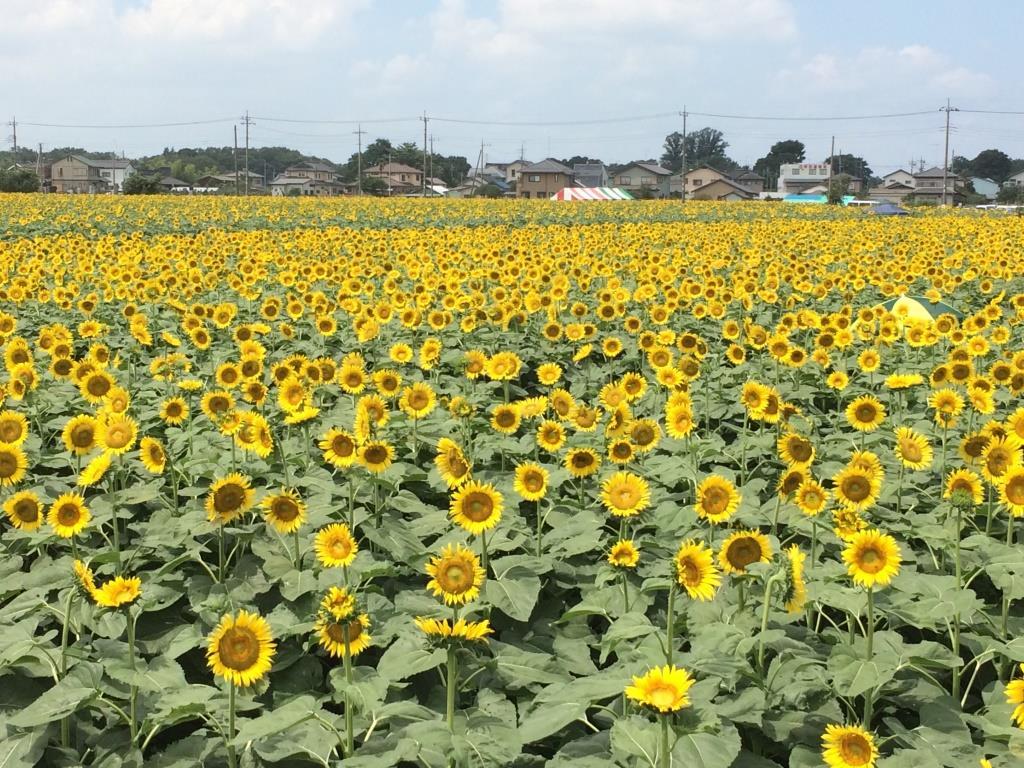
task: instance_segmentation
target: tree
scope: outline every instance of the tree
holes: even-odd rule
[[[38,192],[40,188],[40,181],[38,176],[34,172],[22,169],[13,168],[9,170],[0,170],[0,192]]]
[[[842,203],[842,198],[848,194],[851,178],[850,174],[840,173],[832,177],[829,183],[827,202],[830,204],[838,205]]]
[[[686,158],[687,168],[694,168],[707,164],[720,170],[729,171],[739,166],[725,154],[729,145],[721,131],[706,126],[685,136]]]
[[[365,177],[362,181],[362,190],[364,194],[379,196],[383,195],[387,192],[388,186],[387,182],[383,178],[375,177]]]
[[[395,152],[392,157],[392,162],[401,163],[422,170],[423,160],[423,151],[413,142],[404,142],[396,148]]]
[[[768,179],[777,178],[779,174],[779,169],[782,164],[801,163],[805,161],[805,146],[800,140],[789,139],[774,143],[768,153],[754,164],[754,171]]]
[[[127,195],[143,195],[158,194],[163,191],[160,185],[158,178],[146,176],[140,173],[135,173],[127,178],[123,183],[122,188],[123,193]]]
[[[1000,184],[1011,175],[1012,162],[1009,156],[997,149],[987,149],[980,152],[971,162],[971,173],[976,176],[990,179]]]
[[[872,169],[863,158],[846,153],[836,155],[831,159],[832,167],[832,174],[849,174],[853,176],[858,176],[866,182],[869,182],[874,176]],[[830,158],[825,158],[823,162],[828,163]]]
[[[682,167],[683,151],[684,144],[683,135],[677,131],[666,136],[663,146],[664,151],[661,157],[661,165],[675,172],[680,171]]]
[[[600,159],[577,155],[567,159],[560,160],[561,163],[571,168],[577,164],[594,164],[603,163]]]
[[[489,198],[501,198],[503,194],[502,190],[496,185],[491,183],[487,183],[479,187],[475,192],[475,196]]]
[[[996,202],[1002,204],[1024,204],[1024,187],[1013,185],[1002,187],[999,191],[996,198]]]
[[[954,155],[950,163],[950,170],[953,174],[966,176],[975,175],[972,170],[971,160],[963,156]]]

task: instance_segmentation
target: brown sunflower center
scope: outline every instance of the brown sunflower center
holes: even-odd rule
[[[885,563],[885,557],[883,553],[872,547],[866,547],[860,554],[858,560],[858,564],[861,569],[872,574],[876,573],[884,567]]]
[[[346,537],[337,537],[330,541],[327,548],[331,556],[336,559],[344,559],[351,553],[352,547],[351,541]]]
[[[631,431],[631,436],[636,445],[645,446],[653,442],[655,435],[653,428],[647,424],[640,424]]]
[[[18,470],[18,458],[13,452],[7,451],[0,451],[0,477],[5,478],[9,478],[15,475]]]
[[[1011,457],[1008,451],[998,448],[990,453],[986,460],[986,464],[991,474],[995,476],[1000,476],[1005,473],[1010,463]]]
[[[20,520],[27,523],[32,523],[37,521],[39,517],[39,506],[33,499],[20,499],[14,506],[13,510],[16,517]]]
[[[218,653],[222,664],[232,670],[243,671],[250,669],[259,660],[260,646],[257,636],[248,628],[235,626],[225,632],[218,644]]]
[[[367,448],[364,455],[366,463],[374,466],[382,464],[387,460],[387,451],[383,446],[375,445]]]
[[[689,587],[693,588],[698,586],[701,581],[701,570],[691,559],[685,559],[678,564],[678,570],[684,584]]]
[[[726,554],[726,558],[731,565],[739,570],[744,570],[749,565],[760,560],[762,556],[760,544],[752,537],[743,537],[734,541],[728,548]]]
[[[475,492],[468,495],[465,500],[463,506],[463,511],[464,515],[474,522],[482,522],[490,518],[494,508],[492,500],[488,494]]]
[[[790,454],[795,461],[799,463],[806,463],[813,457],[813,448],[810,441],[800,438],[791,438],[788,446]]]
[[[345,435],[339,435],[334,437],[331,444],[331,448],[334,453],[340,456],[345,457],[352,455],[355,447],[353,441]]]
[[[874,405],[869,403],[865,403],[858,406],[855,410],[855,418],[860,423],[871,423],[877,417],[877,411]]]
[[[900,451],[905,461],[916,463],[922,461],[923,456],[923,452],[920,445],[916,442],[912,440],[902,440],[900,443]]]
[[[1024,478],[1019,475],[1010,479],[1005,486],[1005,494],[1010,503],[1017,505],[1024,505]]]
[[[516,414],[511,409],[498,411],[495,416],[495,420],[498,425],[503,428],[510,428],[515,424],[516,418]]]
[[[523,480],[523,484],[526,489],[532,493],[540,492],[544,486],[544,478],[542,474],[536,471],[529,471],[524,474]]]
[[[293,522],[299,515],[300,511],[299,507],[292,499],[285,497],[281,497],[274,500],[271,508],[273,516],[278,520],[284,522]]]
[[[91,447],[95,441],[95,434],[94,427],[90,424],[80,424],[72,429],[70,435],[71,442],[74,447],[82,449]]]
[[[841,753],[844,760],[848,765],[855,766],[867,765],[871,757],[871,749],[869,744],[865,738],[858,734],[851,734],[843,737],[839,747]]]
[[[427,393],[421,390],[414,390],[410,392],[408,399],[409,406],[414,410],[424,410],[429,404],[429,397]]]
[[[328,624],[327,634],[334,642],[341,643],[345,643],[346,637],[350,645],[357,640],[363,633],[362,623],[356,620],[345,622]]]
[[[0,421],[0,441],[8,443],[15,443],[22,437],[23,430],[19,422],[12,420]]]
[[[462,562],[453,562],[442,565],[438,572],[438,581],[445,591],[451,593],[461,593],[467,590],[472,584],[471,575]]]
[[[208,402],[208,406],[211,412],[216,413],[223,413],[229,410],[230,406],[230,402],[226,397],[220,396],[213,396]]]
[[[97,397],[101,397],[107,394],[111,387],[109,380],[102,376],[94,376],[89,379],[86,386],[88,392],[92,395]]]
[[[870,494],[870,485],[867,479],[859,475],[855,475],[845,479],[842,484],[842,488],[843,496],[851,501],[858,502],[865,500]]]
[[[104,441],[109,448],[116,449],[120,449],[125,447],[131,442],[131,431],[127,425],[120,424],[116,424],[107,428],[104,437]]]
[[[702,499],[702,506],[706,513],[713,515],[721,514],[727,508],[729,500],[729,495],[725,489],[718,487],[711,487],[704,492]]]
[[[577,469],[587,469],[593,465],[594,461],[593,457],[588,453],[576,453],[572,459],[572,465]]]
[[[172,402],[167,404],[165,411],[168,418],[176,419],[181,417],[183,413],[183,405],[177,402]]]
[[[66,503],[61,505],[57,512],[57,519],[62,526],[68,527],[76,525],[80,518],[80,510],[77,505],[70,503]]]
[[[228,483],[217,490],[214,496],[214,507],[218,513],[226,513],[235,511],[241,508],[244,502],[245,496],[245,489],[240,485],[236,483]]]
[[[651,705],[660,709],[669,709],[676,700],[676,692],[674,688],[665,684],[657,684],[648,691],[648,699]]]

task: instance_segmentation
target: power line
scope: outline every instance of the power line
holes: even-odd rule
[[[35,127],[79,129],[141,129],[154,128],[177,127],[223,123],[234,123],[234,118],[217,119],[194,121],[161,123],[145,124],[75,124],[43,123],[23,121],[18,121],[23,125]]]
[[[707,113],[690,111],[689,115],[722,119],[777,121],[842,121],[876,119],[886,119],[935,114],[932,110],[901,113],[873,114],[865,115],[829,116],[768,116]]]
[[[346,125],[374,124],[387,123],[412,122],[421,120],[420,116],[404,117],[369,119],[336,120],[328,119],[304,119],[276,118],[261,116],[253,116],[253,118],[266,122],[301,124]]]

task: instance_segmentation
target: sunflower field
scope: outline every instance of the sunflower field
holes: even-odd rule
[[[1013,766],[1024,756],[1024,219],[963,210],[888,219],[845,210],[760,204],[72,197],[0,194],[0,543],[0,766],[353,766],[804,768]]]

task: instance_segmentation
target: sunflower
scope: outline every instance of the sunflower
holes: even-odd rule
[[[632,539],[622,539],[613,544],[608,553],[607,558],[608,563],[613,566],[619,568],[635,568],[639,560],[639,550]]]
[[[1014,517],[1024,516],[1024,467],[1014,466],[1004,474],[999,485],[1000,499]]]
[[[78,481],[78,485],[85,487],[94,485],[100,481],[111,465],[112,453],[105,451],[96,457],[81,471]]]
[[[861,517],[858,509],[844,506],[841,506],[833,511],[832,516],[835,535],[845,542],[849,542],[856,534],[868,526]]]
[[[828,387],[837,391],[843,391],[849,385],[849,375],[842,371],[833,371],[826,379],[826,384]]]
[[[596,473],[600,465],[601,460],[598,454],[590,448],[575,448],[568,451],[563,464],[571,476],[578,479],[588,477]]]
[[[514,489],[525,501],[538,501],[546,496],[549,476],[548,470],[533,462],[527,462],[518,466],[515,472]]]
[[[935,412],[935,421],[941,425],[950,425],[962,411],[964,407],[964,400],[954,389],[942,388],[932,392],[928,399],[928,404]]]
[[[914,373],[910,374],[894,373],[885,378],[884,384],[888,388],[894,390],[900,390],[909,388],[924,383],[924,378],[919,374]]]
[[[619,471],[604,480],[602,484],[601,499],[605,507],[613,516],[622,518],[635,516],[648,507],[650,503],[650,493],[648,483],[644,478],[626,471]]]
[[[212,672],[237,686],[247,687],[261,680],[270,670],[276,647],[267,621],[256,613],[252,613],[242,610],[235,616],[226,613],[208,638],[207,663]]]
[[[91,598],[96,589],[94,573],[88,565],[80,560],[75,559],[73,563],[73,571],[81,589],[85,594]]]
[[[964,462],[970,466],[974,466],[978,464],[992,436],[981,432],[966,435],[962,438],[958,447],[958,452]]]
[[[441,620],[422,617],[415,617],[414,624],[431,639],[446,641],[487,642],[487,635],[494,633],[488,620],[474,622],[459,618],[453,625],[447,619]]]
[[[147,471],[153,474],[160,474],[165,470],[167,456],[164,448],[159,441],[151,437],[146,437],[141,440],[139,448],[139,457]]]
[[[946,478],[943,498],[952,499],[958,494],[965,494],[974,505],[979,505],[983,502],[984,494],[983,480],[975,472],[969,469],[960,469],[952,472]]]
[[[103,370],[93,370],[79,383],[79,389],[83,397],[91,404],[98,405],[112,388],[115,386],[115,380],[110,374]]]
[[[81,456],[90,452],[96,445],[98,427],[96,418],[90,415],[83,414],[71,418],[64,427],[62,434],[62,440],[66,449],[76,455]]]
[[[760,418],[760,415],[764,410],[767,404],[770,388],[765,385],[755,381],[747,381],[741,389],[740,400],[750,416],[754,418]]]
[[[856,466],[848,466],[834,476],[833,481],[835,498],[844,506],[859,510],[865,510],[876,502],[880,489],[880,484],[874,474],[869,470]]]
[[[379,441],[365,443],[359,450],[359,461],[371,473],[378,474],[384,471],[391,466],[394,456],[394,449],[389,443]]]
[[[28,423],[26,417],[19,412],[6,410],[0,411],[0,443],[4,443],[10,445],[21,445],[28,436],[29,432]]]
[[[687,405],[679,405],[666,408],[665,418],[666,432],[672,439],[683,439],[692,433],[694,426],[694,419],[691,407]]]
[[[493,485],[472,481],[465,484],[455,492],[450,504],[450,515],[454,522],[473,535],[478,535],[491,528],[495,527],[501,519],[503,498]]]
[[[348,526],[342,523],[333,523],[323,528],[317,532],[314,542],[314,549],[319,562],[325,567],[347,567],[353,562],[358,552],[358,546],[350,531]]]
[[[851,402],[846,409],[846,417],[849,424],[859,431],[868,432],[876,430],[884,420],[886,413],[883,404],[876,398],[870,395],[862,395]]]
[[[233,473],[212,483],[205,502],[205,507],[209,521],[226,524],[243,514],[252,506],[255,496],[255,491],[250,488],[250,478],[239,473]]]
[[[842,556],[848,567],[848,572],[856,584],[868,588],[887,585],[898,572],[900,567],[901,554],[899,546],[892,537],[875,529],[870,529],[856,533],[843,551]]]
[[[0,486],[12,486],[21,481],[26,475],[28,464],[28,460],[21,446],[4,443],[0,443]]]
[[[558,451],[564,444],[566,440],[565,430],[562,425],[554,421],[546,420],[539,425],[536,438],[537,445],[544,450],[552,453]]]
[[[85,504],[84,498],[74,493],[66,493],[57,498],[50,507],[47,516],[47,522],[54,528],[54,532],[61,538],[70,538],[78,534],[87,526],[91,519],[91,514]]]
[[[436,406],[436,396],[434,390],[426,382],[417,382],[405,388],[399,401],[399,406],[410,418],[421,419],[430,414]]]
[[[982,455],[981,470],[983,475],[990,483],[998,484],[1010,469],[1021,465],[1021,456],[1016,438],[993,438],[986,447]]]
[[[372,378],[374,385],[381,396],[388,398],[392,398],[396,396],[401,388],[402,378],[398,372],[392,369],[380,369],[373,373]]]
[[[777,441],[778,454],[788,466],[804,466],[809,464],[813,461],[815,454],[815,448],[809,439],[791,430],[787,430]]]
[[[795,493],[794,501],[803,515],[810,517],[818,515],[825,507],[828,501],[828,492],[822,485],[812,478],[807,478],[800,484]]]
[[[307,509],[305,502],[301,499],[296,491],[289,489],[282,489],[279,493],[268,496],[262,502],[265,518],[279,533],[286,534],[294,532],[305,522]]]
[[[543,363],[537,369],[537,376],[540,383],[546,386],[552,386],[558,382],[562,375],[562,368],[556,363]]]
[[[1004,692],[1007,698],[1007,703],[1015,706],[1011,718],[1014,723],[1020,727],[1024,727],[1024,679],[1010,681],[1007,685]],[[1019,664],[1019,670],[1024,673],[1024,664]]]
[[[756,562],[766,563],[770,561],[773,552],[768,538],[758,531],[752,530],[747,531],[739,530],[731,534],[722,545],[718,557],[719,564],[725,572],[737,575],[745,575],[747,566]]]
[[[41,502],[37,494],[31,491],[21,491],[9,497],[3,504],[3,510],[14,527],[23,531],[34,531],[40,527],[43,519]]]
[[[326,462],[337,468],[346,468],[352,466],[358,458],[357,445],[352,435],[343,430],[331,428],[320,441],[319,446],[323,453]]]
[[[500,404],[493,408],[490,423],[491,427],[497,432],[501,434],[510,435],[517,431],[521,422],[521,412],[518,406],[511,404]]]
[[[786,612],[793,614],[802,612],[806,601],[806,586],[803,576],[803,570],[806,556],[797,545],[793,544],[785,551],[790,565],[787,574],[785,601]]]
[[[124,414],[106,413],[98,420],[97,441],[104,451],[117,455],[125,453],[133,448],[137,440],[138,426],[134,419]]]
[[[321,601],[319,607],[319,612],[336,620],[342,620],[353,614],[356,610],[356,595],[346,587],[339,587],[335,586],[330,588]]]
[[[175,396],[164,400],[161,404],[159,412],[159,416],[166,424],[174,426],[182,423],[189,417],[189,408],[184,398],[179,396]]]
[[[437,597],[439,597],[448,605],[462,605],[479,597],[480,587],[485,579],[485,572],[480,566],[477,556],[470,550],[460,545],[449,545],[437,556],[433,557],[426,567],[426,572],[431,578],[426,587]]]
[[[449,488],[457,488],[470,478],[472,468],[459,445],[449,438],[441,438],[437,445],[437,455],[435,459],[435,464],[441,477]]]
[[[895,449],[896,457],[904,467],[915,470],[927,469],[931,465],[933,457],[933,451],[926,438],[909,427],[898,427],[896,431],[896,444]]]
[[[696,511],[699,517],[713,524],[722,523],[729,519],[736,510],[742,498],[741,494],[736,488],[731,481],[718,475],[710,475],[703,480],[696,489]]]
[[[319,616],[314,627],[318,640],[319,645],[331,656],[337,658],[344,657],[346,652],[346,645],[349,655],[354,656],[360,653],[372,644],[372,638],[368,631],[371,624],[367,614],[361,614],[350,617],[346,620],[335,620],[331,617],[323,615]]]
[[[631,422],[628,428],[628,435],[638,452],[645,453],[654,449],[657,445],[661,438],[661,431],[659,426],[655,420],[651,419],[639,419]]]
[[[626,465],[632,460],[635,454],[634,448],[631,442],[627,439],[619,439],[610,443],[608,447],[608,458],[612,463],[620,465]]]
[[[878,757],[878,751],[872,733],[856,725],[842,726],[835,724],[829,724],[822,737],[822,757],[829,768],[873,768]]]
[[[138,576],[129,578],[118,576],[108,581],[91,591],[92,598],[98,606],[114,609],[129,605],[141,595],[141,580]]]
[[[686,669],[678,668],[673,665],[652,668],[642,676],[634,676],[631,684],[625,688],[625,694],[630,700],[663,714],[678,711],[692,705],[687,691],[694,685],[695,681]]]
[[[683,542],[675,556],[676,577],[680,586],[684,587],[691,598],[703,601],[711,601],[721,581],[721,576],[714,563],[714,552],[704,544],[690,539]]]
[[[235,407],[235,400],[231,393],[224,390],[215,390],[204,395],[201,401],[201,408],[208,418],[212,421],[217,422]]]

